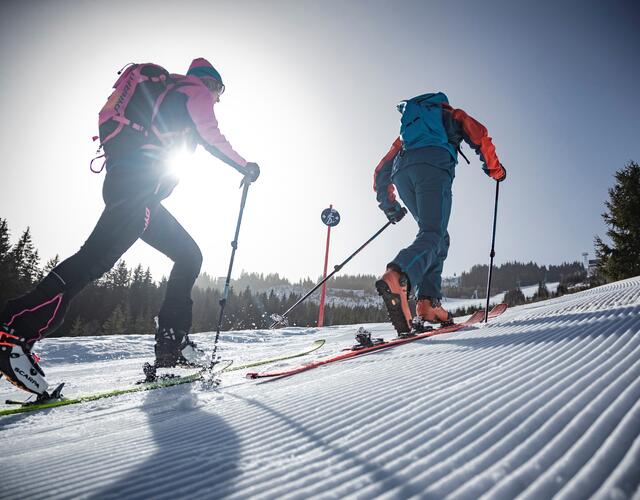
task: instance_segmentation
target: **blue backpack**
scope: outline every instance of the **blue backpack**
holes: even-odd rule
[[[400,135],[405,149],[408,150],[431,146],[443,147],[449,151],[455,161],[458,161],[455,147],[449,143],[443,120],[442,103],[448,104],[447,96],[441,92],[424,94],[402,102],[398,106],[398,110],[402,113]]]

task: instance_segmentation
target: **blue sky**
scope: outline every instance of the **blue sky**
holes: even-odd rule
[[[520,1],[456,2],[361,1],[191,2],[51,2],[15,1],[0,6],[0,92],[3,202],[0,216],[8,219],[14,238],[28,225],[43,259],[75,253],[91,230],[102,209],[101,176],[89,173],[88,164],[95,147],[89,138],[97,132],[97,112],[106,100],[118,69],[129,61],[154,61],[180,74],[194,57],[208,57],[222,74],[228,88],[216,110],[221,129],[240,154],[262,166],[262,178],[250,189],[235,270],[274,272],[290,277],[316,276],[322,272],[325,231],[319,213],[331,203],[342,213],[342,223],[332,232],[331,264],[340,262],[386,222],[372,191],[372,171],[399,131],[398,101],[424,92],[444,90],[454,107],[460,107],[486,125],[510,177],[501,187],[495,262],[532,260],[545,265],[579,259],[584,250],[593,254],[593,236],[606,232],[600,216],[615,172],[630,159],[640,160],[639,9],[637,2]],[[225,275],[240,197],[238,173],[201,152],[184,169],[183,181],[166,204],[199,243],[206,258],[202,269],[213,275]],[[488,261],[494,185],[482,172],[476,158],[470,166],[460,163],[454,185],[454,204],[450,228],[452,245],[444,273],[450,275]],[[400,248],[410,243],[417,228],[408,218],[387,231],[343,270],[349,273],[380,273]],[[169,272],[171,262],[139,242],[124,256],[128,263],[150,265],[156,277]]]

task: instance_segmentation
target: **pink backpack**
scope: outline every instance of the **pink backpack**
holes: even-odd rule
[[[153,124],[161,104],[168,93],[175,85],[168,71],[160,66],[152,63],[145,63],[141,64],[132,64],[117,73],[121,75],[113,86],[114,90],[99,113],[100,148],[120,134],[125,127],[129,127],[147,137],[151,134],[155,135],[153,128]],[[93,161],[104,156],[104,154],[93,159],[90,166],[91,170],[95,172],[100,172],[104,166],[97,171],[92,168]],[[93,140],[99,139],[96,135]]]

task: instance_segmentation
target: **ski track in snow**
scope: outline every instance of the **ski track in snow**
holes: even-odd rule
[[[594,289],[512,309],[490,323],[321,367],[289,378],[248,382],[243,371],[225,373],[222,386],[210,392],[191,384],[42,411],[0,417],[1,479],[0,498],[352,498],[524,498],[640,498],[640,276]],[[38,343],[49,381],[67,380],[67,397],[124,387],[141,377],[141,364],[153,355],[152,337],[122,336],[51,339]],[[297,364],[335,353],[352,343],[358,325],[321,328],[291,328],[275,331],[222,332],[221,352],[238,364],[302,349],[318,338],[327,338],[327,345],[309,356],[258,367],[267,370]],[[389,324],[366,325],[375,336],[394,337]],[[0,381],[0,399],[21,397],[9,384]],[[212,345],[213,333],[193,336],[206,348]]]

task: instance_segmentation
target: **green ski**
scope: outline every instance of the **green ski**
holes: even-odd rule
[[[145,383],[124,389],[120,389],[66,399],[64,397],[43,402],[27,402],[23,403],[9,402],[13,404],[19,404],[20,406],[10,409],[0,410],[0,416],[40,410],[57,407],[82,403],[133,393],[148,391],[195,382],[202,379],[205,372],[204,370],[191,375],[162,378],[154,382]],[[233,361],[220,361],[218,365],[220,368],[216,369],[214,374],[219,374],[231,365]]]
[[[303,356],[321,348],[324,344],[325,340],[321,339],[317,340],[306,349],[300,352],[292,354],[286,354],[281,356],[263,360],[248,363],[241,365],[226,368],[224,371],[235,371],[249,368],[261,365],[294,358]]]

